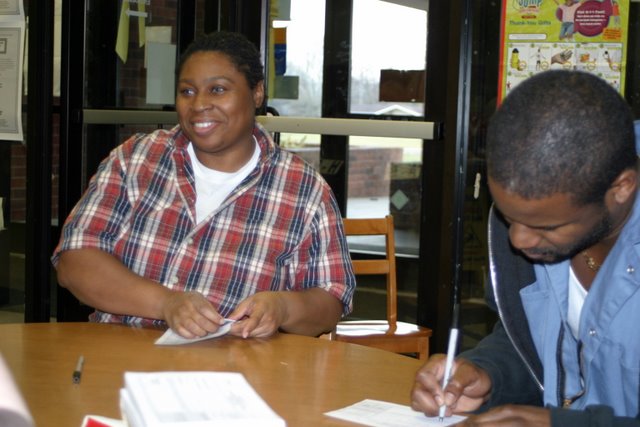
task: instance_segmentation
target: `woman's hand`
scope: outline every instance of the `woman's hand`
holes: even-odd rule
[[[232,326],[229,334],[245,338],[252,337],[267,337],[277,332],[280,327],[287,320],[287,303],[281,292],[260,292],[250,296],[238,305],[229,318],[237,320]]]
[[[163,317],[171,329],[180,335],[186,338],[192,338],[201,337],[218,330],[224,319],[214,308],[210,302],[200,293],[194,292],[170,291],[167,296],[162,307]]]

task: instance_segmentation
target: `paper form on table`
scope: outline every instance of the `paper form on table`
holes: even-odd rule
[[[169,329],[159,338],[155,342],[156,345],[179,345],[191,343],[214,338],[220,336],[227,334],[235,320],[229,319],[224,319],[224,322],[217,331],[209,334],[202,337],[191,338],[185,338],[174,332],[173,330]]]
[[[438,416],[432,417],[427,417],[423,413],[415,411],[408,406],[388,402],[366,399],[362,401],[347,407],[325,413],[325,415],[373,427],[403,427],[407,426],[424,427],[444,427],[458,423],[467,417],[456,415],[445,417],[441,422]]]

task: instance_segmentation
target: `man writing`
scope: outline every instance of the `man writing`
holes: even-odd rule
[[[486,301],[501,317],[493,332],[473,349],[458,356],[445,390],[441,388],[444,365],[443,355],[435,355],[418,371],[412,394],[412,408],[435,416],[441,404],[447,405],[447,414],[475,411],[463,424],[487,426],[526,425],[539,426],[638,425],[640,393],[640,341],[637,330],[640,320],[640,211],[637,182],[638,176],[633,117],[625,100],[601,78],[583,72],[549,71],[528,78],[509,94],[490,122],[487,137],[488,184],[494,203],[489,222],[490,285]]]

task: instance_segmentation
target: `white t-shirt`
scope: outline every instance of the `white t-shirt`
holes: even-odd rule
[[[582,285],[576,276],[572,268],[570,268],[570,273],[568,291],[568,311],[567,318],[569,326],[575,338],[578,338],[579,324],[581,311],[588,292]]]
[[[254,137],[255,149],[252,157],[242,168],[235,172],[229,173],[219,171],[206,167],[198,160],[191,142],[187,148],[191,161],[195,177],[196,195],[196,219],[197,223],[201,222],[217,209],[226,198],[251,172],[257,165],[260,155],[260,148]]]

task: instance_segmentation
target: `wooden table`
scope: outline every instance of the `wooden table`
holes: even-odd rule
[[[181,346],[155,346],[153,341],[163,333],[159,330],[134,328],[128,326],[88,323],[0,324],[0,352],[8,365],[23,395],[38,426],[79,427],[84,416],[88,414],[119,418],[119,390],[123,385],[124,371],[173,371],[192,370],[241,372],[260,395],[287,423],[287,427],[306,426],[347,426],[353,424],[328,417],[322,414],[369,398],[408,405],[415,372],[421,365],[421,361],[393,353],[358,345],[288,334],[279,334],[267,339],[242,339],[228,336]],[[80,354],[85,358],[81,384],[72,384],[72,374]]]

